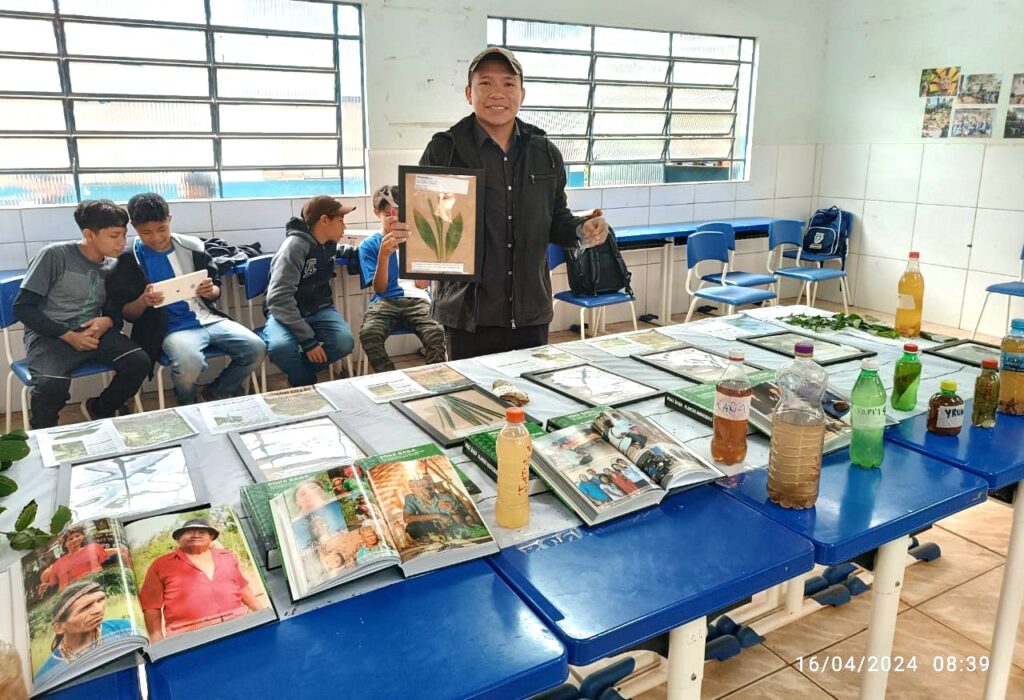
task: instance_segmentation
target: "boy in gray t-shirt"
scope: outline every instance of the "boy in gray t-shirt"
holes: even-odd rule
[[[83,234],[83,240],[50,244],[40,251],[29,266],[14,304],[14,317],[24,324],[27,361],[32,376],[31,429],[49,428],[57,424],[59,412],[68,399],[72,372],[84,364],[93,362],[111,365],[116,376],[100,395],[82,402],[83,413],[88,418],[113,416],[136,393],[151,369],[150,359],[134,342],[114,328],[116,318],[120,327],[120,313],[103,309],[106,301],[105,279],[113,268],[116,258],[124,250],[128,213],[109,200],[86,200],[79,205],[73,215]]]

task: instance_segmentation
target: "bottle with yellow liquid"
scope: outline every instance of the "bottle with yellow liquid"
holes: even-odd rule
[[[1014,319],[1011,323],[1011,327],[1008,335],[1004,337],[1001,346],[998,410],[1004,414],[1013,415],[1024,415],[1024,319]]]
[[[525,414],[523,408],[511,407],[506,410],[506,424],[499,434],[496,441],[497,463],[497,497],[495,507],[495,516],[498,526],[513,529],[521,528],[528,524],[530,516],[530,507],[528,496],[529,463],[532,452],[532,439],[525,424]]]
[[[913,251],[909,253],[907,268],[898,283],[898,300],[894,326],[901,337],[915,337],[920,333],[923,310],[923,300],[925,287],[924,279],[919,266],[919,252]]]

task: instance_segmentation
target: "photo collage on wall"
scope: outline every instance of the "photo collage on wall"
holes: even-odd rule
[[[996,129],[996,112],[1002,88],[1003,75],[995,73],[964,74],[959,66],[950,66],[922,70],[919,88],[919,96],[925,98],[925,103],[921,134],[922,138],[991,138]],[[1008,110],[1003,134],[1004,138],[1024,138],[1024,107],[1016,105],[1024,105],[1024,73],[1013,74],[1010,89],[1010,106]]]

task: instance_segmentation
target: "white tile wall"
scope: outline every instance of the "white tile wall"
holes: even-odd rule
[[[967,269],[925,264],[921,264],[921,270],[925,280],[925,288],[923,318],[929,322],[956,327],[961,317],[967,274]]]
[[[751,149],[751,156],[748,168],[749,182],[737,183],[736,188],[736,200],[771,200],[775,195],[775,188],[777,172],[778,146],[753,145]]]
[[[581,211],[599,208],[602,206],[602,191],[599,189],[571,189],[567,191],[568,206],[572,210],[577,211]]]
[[[277,227],[283,230],[286,223],[293,215],[290,201],[286,199],[256,199],[252,200],[220,200],[212,202],[212,216],[213,230],[219,233],[232,230],[262,229]]]
[[[695,186],[692,184],[669,184],[667,185],[658,185],[650,187],[650,204],[652,207],[662,205],[673,205],[692,204],[695,200]]]
[[[720,219],[735,218],[735,201],[729,201],[727,202],[699,203],[694,205],[694,221],[706,221]]]
[[[861,223],[861,235],[852,238],[850,244],[851,252],[878,257],[905,258],[907,253],[911,248],[913,239],[916,205],[911,203],[866,200],[864,204],[863,215]]]
[[[854,300],[855,305],[872,310],[883,311],[891,313],[895,308],[898,281],[905,269],[905,262],[900,260],[867,256],[859,257]]]
[[[19,211],[14,209],[0,209],[0,243],[8,243],[21,242],[24,240],[21,221],[21,216]]]
[[[677,223],[688,223],[694,221],[694,205],[690,204],[684,205],[650,206],[649,225]]]
[[[920,252],[922,264],[941,265],[966,269],[974,223],[975,209],[967,207],[942,206],[918,204],[914,229],[914,235],[911,249]]]
[[[1021,271],[1021,257],[1024,246],[1024,212],[988,209],[978,209],[974,224],[969,270],[1008,275],[1017,278]]]
[[[736,183],[730,182],[726,183],[705,183],[695,185],[695,203],[722,202],[733,202],[736,198]]]
[[[49,241],[74,239],[80,237],[80,231],[74,221],[73,214],[76,206],[59,206],[57,207],[44,207],[25,209],[21,210],[22,227],[25,241]]]
[[[978,203],[979,207],[1024,211],[1024,146],[990,146],[986,148]]]
[[[760,199],[756,200],[736,200],[735,205],[734,215],[736,218],[751,217],[772,217],[774,209],[774,200],[768,199]]]
[[[960,206],[976,206],[977,198],[985,149],[984,144],[925,144],[918,198],[918,203]]]
[[[1018,278],[973,271],[968,271],[959,327],[972,330],[977,322],[985,295],[985,289],[990,285],[1014,281]],[[1024,318],[1024,298],[992,294],[986,306],[979,333],[1002,337],[1007,331],[1007,304],[1010,304],[1011,318]]]
[[[602,207],[608,209],[615,208],[638,207],[645,207],[650,205],[650,187],[631,187],[615,187],[607,188],[602,191]]]
[[[870,200],[902,202],[916,202],[920,180],[923,146],[918,144],[873,144],[870,151],[865,197]]]
[[[603,214],[610,225],[616,228],[621,228],[631,226],[649,225],[649,207],[644,207],[616,208],[607,208],[603,210]]]
[[[775,197],[780,199],[811,196],[813,192],[815,156],[816,147],[812,145],[788,145],[779,146],[778,150]]]
[[[865,185],[867,177],[869,148],[868,144],[848,145],[836,145],[830,144],[825,146],[823,155],[821,180],[819,188],[820,195],[824,197],[856,199],[864,199]]]
[[[809,195],[805,197],[785,198],[775,198],[774,204],[773,216],[777,218],[792,219],[806,221],[810,215],[812,199]]]
[[[0,270],[8,270],[23,269],[27,268],[27,261],[24,242],[16,243],[0,243]]]
[[[172,230],[178,233],[209,235],[213,230],[211,210],[211,201],[197,201],[195,202],[175,202],[170,205],[172,220]]]

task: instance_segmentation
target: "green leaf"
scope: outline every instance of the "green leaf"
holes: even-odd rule
[[[418,212],[414,212],[414,222],[421,238],[436,256],[440,257],[433,230],[425,218]]]
[[[20,532],[8,532],[4,533],[8,538],[11,548],[18,551],[26,551],[35,549],[45,544],[51,539],[51,535],[37,528],[30,527]]]
[[[50,526],[50,532],[54,534],[60,533],[70,521],[72,517],[72,514],[68,507],[62,505],[57,508],[51,519]]]
[[[24,506],[15,523],[15,531],[20,532],[25,530],[34,522],[38,508],[37,501],[33,500]]]
[[[19,460],[27,456],[30,452],[30,448],[25,438],[12,434],[7,434],[0,437],[0,462],[11,462]]]
[[[454,218],[447,232],[445,246],[445,257],[450,256],[457,248],[461,239],[463,228],[463,220],[460,212]]]
[[[0,497],[5,497],[10,495],[16,491],[18,487],[17,483],[8,477],[0,475]]]

